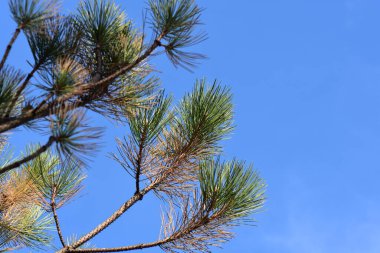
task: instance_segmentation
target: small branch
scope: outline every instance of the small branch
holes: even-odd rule
[[[93,80],[96,82],[100,80],[101,80],[102,66],[102,58],[101,49],[100,45],[97,44],[95,51],[97,62],[96,71]]]
[[[135,194],[116,211],[106,220],[90,232],[85,235],[76,242],[70,246],[70,249],[75,249],[79,247],[100,233],[115,221],[131,207],[137,202],[139,201],[141,196],[143,196],[156,187],[156,183],[154,182],[147,187],[140,191],[140,194]],[[60,251],[61,253],[66,252],[68,252],[68,248],[65,248]]]
[[[35,106],[37,107],[33,109],[32,114],[35,114],[43,105],[47,103],[47,102],[53,95],[53,93],[49,93],[44,100],[41,101],[39,105]]]
[[[27,76],[24,81],[18,89],[9,106],[7,109],[6,114],[6,118],[9,117],[10,113],[15,105],[21,94],[24,90],[32,78],[34,74],[39,68],[42,65],[39,63],[34,66],[32,70]]]
[[[122,247],[106,248],[98,248],[78,249],[70,249],[66,252],[75,252],[86,253],[105,252],[120,252],[124,251],[139,250],[154,247],[159,246],[166,243],[171,241],[170,237],[165,239],[150,243],[140,244],[129,246]]]
[[[166,239],[156,241],[151,243],[146,243],[138,244],[130,246],[119,247],[107,248],[96,248],[78,249],[74,249],[70,248],[65,252],[74,253],[86,253],[109,252],[120,252],[127,251],[138,250],[155,247],[160,246],[164,244],[172,242],[188,234],[197,229],[203,225],[208,223],[213,219],[216,217],[212,217],[210,218],[201,220],[183,230],[179,231],[178,231],[170,236],[165,238]]]
[[[66,247],[62,233],[62,232],[59,221],[58,216],[56,211],[55,194],[54,192],[51,201],[51,203],[50,203],[53,214],[54,219],[57,231],[60,241],[63,247]]]
[[[0,70],[2,69],[6,61],[11,50],[13,45],[20,33],[22,27],[18,27],[15,31],[10,41],[7,46],[4,54],[0,63]]]
[[[13,169],[17,168],[23,164],[30,161],[34,159],[43,153],[56,141],[55,137],[51,136],[46,144],[45,144],[39,148],[33,153],[19,160],[0,169],[0,175],[5,173]]]
[[[88,241],[100,233],[119,218],[121,216],[130,208],[144,196],[152,190],[156,189],[162,182],[162,181],[166,179],[169,174],[173,172],[183,158],[183,155],[180,155],[173,164],[171,169],[168,169],[157,178],[149,185],[139,192],[139,194],[135,194],[116,211],[107,219],[90,232],[83,236],[79,240],[68,247],[63,248],[57,253],[64,253],[71,252],[81,246]],[[169,238],[171,242],[174,238]]]
[[[144,145],[146,137],[146,130],[145,128],[142,134],[142,137],[140,141],[139,148],[139,152],[137,157],[136,166],[136,178],[135,176],[136,181],[135,183],[136,189],[135,194],[139,194],[141,197],[140,201],[141,200],[142,200],[143,195],[140,195],[140,179],[142,164],[143,157]]]

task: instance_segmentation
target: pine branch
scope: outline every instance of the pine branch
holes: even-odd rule
[[[136,190],[133,196],[127,201],[107,219],[91,231],[72,243],[65,244],[56,209],[77,192],[81,180],[76,173],[70,174],[71,168],[63,171],[50,169],[43,170],[38,166],[40,174],[35,180],[41,183],[36,185],[42,194],[46,209],[52,211],[58,235],[63,248],[58,252],[116,252],[148,248],[158,246],[164,249],[167,244],[175,246],[193,236],[193,231],[201,229],[227,211],[227,218],[245,217],[247,212],[244,203],[252,201],[240,198],[250,192],[242,187],[228,187],[235,174],[231,173],[231,180],[214,180],[202,188],[205,198],[200,202],[199,208],[184,214],[197,214],[194,219],[191,215],[186,216],[190,222],[164,235],[162,240],[123,247],[78,249],[103,231],[152,190],[157,192],[174,185],[180,190],[185,188],[185,183],[196,181],[199,170],[198,161],[219,152],[217,142],[231,130],[232,109],[229,95],[226,89],[214,86],[207,91],[201,83],[192,95],[185,98],[172,124],[158,120],[151,129],[141,125],[140,138],[135,140],[132,159]],[[118,85],[128,83],[124,74],[138,75],[134,69],[144,68],[144,62],[159,47],[163,47],[174,65],[193,66],[194,61],[202,56],[182,51],[183,48],[193,45],[202,40],[203,36],[192,36],[194,28],[199,24],[200,9],[190,0],[149,0],[153,13],[153,29],[155,39],[149,47],[145,47],[144,39],[141,40],[142,49],[127,53],[120,58],[106,52],[111,51],[118,55],[117,48],[123,44],[108,48],[101,48],[97,40],[86,49],[73,56],[88,70],[84,78],[73,78],[69,85],[64,86],[54,85],[54,79],[46,88],[50,93],[38,98],[36,109],[27,107],[20,113],[13,113],[33,76],[40,67],[45,65],[42,60],[37,60],[33,69],[22,83],[23,78],[15,85],[16,95],[10,98],[5,111],[5,118],[0,119],[0,133],[28,123],[40,118],[52,118],[52,134],[47,143],[23,158],[0,169],[0,175],[25,163],[29,166],[47,153],[43,154],[53,143],[57,143],[58,152],[72,156],[83,147],[81,142],[75,142],[80,138],[96,138],[91,135],[85,136],[78,130],[81,120],[67,120],[68,117],[59,118],[59,112],[71,112],[78,107],[97,108],[103,102],[121,98],[116,93]],[[54,48],[51,57],[46,57],[53,66],[58,57],[67,53]],[[11,40],[9,49],[0,63],[1,71],[11,48],[18,35],[17,29]],[[116,36],[124,21],[112,25]],[[148,172],[153,161],[157,161],[152,170],[157,173],[149,177]],[[142,175],[151,182],[140,186],[140,179]],[[45,12],[37,11],[37,20],[44,19]],[[229,198],[235,194],[240,201],[231,202]],[[17,20],[24,17],[13,8]],[[134,43],[137,36],[124,36]],[[109,36],[92,36],[111,41]],[[238,197],[235,188],[245,190]],[[57,185],[54,180],[61,182],[61,192]],[[82,32],[89,34],[89,29],[78,29]],[[211,193],[216,197],[209,204]],[[157,155],[157,160],[146,159]],[[52,194],[46,189],[51,184]],[[228,213],[230,207],[237,212]],[[53,45],[61,40],[54,38]],[[101,27],[111,27],[105,22]],[[214,183],[219,187],[207,187]],[[91,7],[91,1],[87,0],[88,7]],[[95,61],[92,51],[95,47]],[[227,174],[219,174],[222,179]],[[10,0],[15,3],[24,1]],[[160,139],[162,140],[149,141],[155,138]],[[35,57],[35,59],[43,59],[44,57]],[[58,29],[54,35],[60,34]],[[37,56],[43,55],[37,51]],[[24,9],[28,9],[26,3]]]
[[[0,70],[2,69],[6,61],[14,43],[19,35],[21,31],[22,27],[17,27],[10,41],[7,46],[4,54],[0,63]]]
[[[164,245],[168,243],[172,242],[182,237],[191,233],[192,231],[197,229],[214,220],[217,215],[214,215],[208,219],[198,221],[190,227],[189,227],[182,231],[180,231],[164,239],[160,240],[150,243],[144,243],[128,246],[121,247],[103,248],[95,248],[77,249],[73,249],[69,248],[64,252],[73,253],[85,253],[108,252],[122,252],[127,251],[138,250],[155,247]]]
[[[56,138],[52,136],[50,136],[47,143],[42,146],[36,150],[36,151],[29,155],[0,169],[0,175],[5,173],[13,169],[20,167],[21,165],[34,159],[46,151],[56,140]]]
[[[76,249],[72,249],[70,246],[67,250],[62,252],[74,253],[78,252],[79,253],[85,253],[108,252],[120,252],[127,251],[138,250],[155,247],[164,245],[168,243],[172,242],[190,233],[194,230],[200,227],[214,219],[214,217],[212,217],[208,220],[199,221],[195,224],[191,224],[194,225],[188,228],[183,231],[178,232],[164,239],[160,240],[150,243],[144,243],[128,246],[121,247],[105,248],[96,248]]]
[[[219,164],[219,162],[206,162],[201,165],[202,169],[201,178],[201,187],[202,193],[199,199],[195,195],[195,202],[191,203],[185,201],[184,213],[178,230],[173,231],[163,239],[155,242],[122,247],[77,249],[76,248],[82,245],[82,241],[86,241],[88,237],[85,236],[72,246],[62,250],[59,252],[118,252],[149,248],[159,246],[165,249],[172,249],[183,243],[189,244],[188,248],[181,248],[188,252],[196,252],[192,249],[197,249],[203,252],[207,251],[207,246],[203,245],[204,241],[213,239],[220,242],[225,241],[231,237],[231,233],[223,231],[223,227],[230,227],[238,224],[240,220],[247,216],[261,207],[264,200],[263,193],[263,187],[265,187],[260,178],[250,169],[244,171],[244,163],[234,161],[230,163]],[[169,172],[165,172],[162,177],[157,179],[150,185],[141,192],[145,194],[156,187],[162,182]],[[135,195],[129,202],[129,207],[134,204],[133,199],[136,203],[138,196]],[[197,231],[208,226],[205,230],[199,232],[205,236],[197,236]],[[122,210],[119,209],[116,213]],[[214,236],[219,233],[220,235]]]
[[[153,53],[155,49],[159,47],[161,44],[160,40],[161,40],[163,35],[162,35],[157,38],[149,48],[139,57],[132,63],[125,66],[121,68],[117,71],[110,75],[105,78],[104,78],[97,82],[93,82],[85,84],[79,83],[73,85],[79,88],[70,93],[61,96],[55,101],[51,104],[58,104],[68,100],[73,97],[77,95],[82,95],[86,92],[91,89],[100,88],[100,89],[114,80],[120,76],[131,70],[147,58]],[[0,128],[0,133],[1,131],[1,126]]]
[[[28,112],[20,116],[14,117],[5,118],[0,121],[0,133],[3,133],[9,130],[13,129],[17,127],[25,124],[32,120],[45,117],[51,114],[51,109],[56,107],[58,105],[62,104],[77,95],[82,95],[90,89],[99,88],[107,84],[122,75],[131,70],[151,55],[157,47],[158,48],[161,44],[160,39],[163,39],[160,35],[144,53],[132,63],[125,66],[120,69],[107,77],[97,82],[93,83],[88,83],[84,85],[80,84],[75,84],[75,86],[79,86],[77,89],[70,93],[61,96],[56,99],[50,103],[43,106],[38,111],[34,111]],[[74,108],[82,107],[91,102],[92,101],[84,101],[80,102],[76,102]]]
[[[187,128],[180,128],[187,130],[198,129],[198,125],[208,126],[205,131],[201,136],[194,132],[190,139],[174,156],[172,160],[168,165],[169,169],[164,170],[152,183],[140,192],[135,194],[131,199],[126,202],[104,222],[97,226],[97,227],[74,243],[71,248],[74,249],[82,245],[100,233],[116,220],[132,206],[151,190],[155,190],[158,186],[168,180],[179,167],[188,160],[189,156],[193,155],[193,152],[189,151],[189,147],[195,146],[201,146],[197,148],[207,149],[214,146],[216,142],[222,138],[225,133],[229,132],[230,128],[230,97],[227,91],[215,85],[209,89],[205,89],[204,82],[196,87],[195,91],[191,94],[183,101],[182,114],[184,114],[184,121],[188,122],[190,119],[194,119],[189,123]],[[213,105],[214,111],[213,116],[217,117],[217,119],[210,118],[206,119],[200,118],[206,122],[198,122],[199,118],[191,114],[198,111],[200,115],[210,110],[209,106]],[[214,132],[217,131],[221,132],[215,136],[206,131]],[[221,116],[217,113],[220,109],[224,112]],[[193,104],[190,102],[194,102],[192,110],[188,107]],[[227,108],[227,113],[222,110]],[[197,103],[193,100],[200,100]],[[197,140],[201,143],[197,145]],[[208,145],[205,145],[201,142],[204,142]],[[66,252],[63,248],[62,252]],[[140,139],[140,146],[141,144],[141,137]]]
[[[93,230],[82,237],[68,248],[66,247],[59,251],[59,253],[66,253],[71,251],[69,250],[75,249],[81,246],[88,241],[100,233],[119,218],[130,208],[136,203],[143,198],[146,194],[155,189],[175,170],[184,158],[184,155],[180,155],[173,164],[173,167],[167,170],[163,173],[157,178],[149,185],[139,192],[139,194],[135,194],[116,211],[106,220],[100,224]]]

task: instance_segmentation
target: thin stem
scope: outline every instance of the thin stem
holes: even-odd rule
[[[140,179],[142,164],[144,147],[146,136],[146,126],[142,134],[142,137],[140,141],[139,148],[139,152],[137,157],[136,166],[136,178],[135,176],[136,181],[135,183],[136,189],[135,194],[140,194]],[[143,196],[142,195],[140,200],[141,200]]]
[[[124,251],[139,250],[154,247],[159,246],[166,243],[171,241],[170,237],[165,239],[150,243],[145,243],[129,246],[122,247],[106,248],[98,248],[78,249],[69,249],[68,252],[77,252],[86,253],[105,252],[120,252]]]
[[[62,232],[60,225],[59,220],[56,209],[55,196],[54,190],[52,196],[50,206],[51,204],[51,210],[52,210],[55,223],[58,235],[61,243],[63,247],[66,247],[66,244],[65,244]]]
[[[102,67],[102,58],[101,49],[100,45],[97,45],[95,49],[96,57],[97,61],[96,72],[94,76],[93,81],[97,82],[98,81],[101,79]]]
[[[53,93],[49,93],[44,100],[41,101],[40,104],[35,107],[32,112],[33,113],[35,114],[43,105],[47,103],[47,102],[53,95]]]
[[[0,175],[5,173],[13,169],[17,168],[23,164],[30,161],[34,159],[43,153],[56,141],[55,137],[51,136],[46,144],[45,144],[39,148],[34,152],[27,156],[0,169]]]
[[[9,117],[10,113],[15,105],[21,94],[24,90],[32,78],[34,74],[39,68],[42,65],[39,63],[34,66],[32,70],[27,76],[24,81],[18,89],[9,106],[7,109],[6,114],[6,118]]]
[[[94,50],[95,51],[96,63],[96,69],[94,74],[92,77],[92,82],[95,83],[100,81],[102,77],[102,68],[103,70],[102,63],[102,58],[101,47],[98,43]],[[94,99],[99,96],[107,92],[106,86],[101,88],[95,89],[91,89],[86,99],[82,99],[85,100],[90,100]]]
[[[2,69],[6,61],[14,43],[19,35],[22,27],[17,27],[10,41],[7,46],[1,61],[0,64],[0,70]]]
[[[94,229],[90,232],[85,235],[76,242],[70,246],[70,249],[75,249],[79,247],[94,237],[105,229],[115,221],[131,207],[137,202],[140,200],[140,199],[141,194],[143,196],[153,189],[157,186],[157,182],[153,182],[147,187],[140,191],[140,194],[135,194],[116,211],[106,220],[100,224]],[[66,249],[63,249],[59,252],[63,253],[64,252],[68,252],[66,247]]]

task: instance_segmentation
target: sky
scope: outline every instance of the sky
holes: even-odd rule
[[[255,226],[235,228],[236,238],[225,244],[222,249],[213,249],[212,252],[305,253],[380,253],[380,183],[380,32],[380,2],[373,0],[318,0],[214,1],[198,0],[198,4],[204,8],[202,29],[208,33],[208,40],[192,49],[208,56],[192,73],[172,66],[163,54],[151,60],[157,69],[164,88],[178,100],[186,92],[191,90],[196,79],[206,77],[211,83],[215,78],[232,88],[236,128],[230,139],[223,142],[225,159],[238,158],[254,164],[267,184],[267,201],[262,212],[253,216],[257,221]],[[75,234],[79,236],[89,231],[106,218],[133,194],[133,184],[127,173],[108,157],[108,153],[115,150],[114,137],[123,137],[128,131],[126,127],[116,125],[98,116],[91,118],[94,125],[108,127],[102,139],[104,145],[89,165],[86,187],[80,197],[59,211],[64,235]],[[157,239],[160,222],[160,203],[151,194],[91,242],[99,247],[128,245]],[[6,0],[0,0],[0,23],[2,32],[0,47],[4,49],[16,25],[10,19]],[[10,56],[9,63],[28,71],[26,60],[31,58],[24,38],[20,38]],[[139,27],[145,1],[119,0],[118,2]],[[30,131],[21,129],[12,133],[12,143],[16,150],[33,141],[44,141],[43,137],[34,137]],[[63,1],[63,12],[74,10],[78,1]],[[143,252],[162,252],[157,247]]]

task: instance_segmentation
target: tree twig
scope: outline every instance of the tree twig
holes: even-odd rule
[[[39,68],[42,65],[39,63],[35,65],[32,70],[27,76],[24,81],[18,89],[9,106],[7,109],[6,114],[5,113],[7,119],[8,118],[14,106],[19,98],[21,94],[24,90],[32,78],[34,74]]]
[[[0,169],[0,174],[3,174],[13,169],[17,168],[23,164],[30,161],[34,159],[43,153],[56,141],[55,137],[51,136],[50,136],[47,143],[42,146],[39,148],[34,152],[27,156]]]
[[[107,219],[90,232],[88,233],[82,237],[68,248],[63,248],[60,252],[59,250],[60,253],[69,252],[69,250],[78,248],[79,247],[100,233],[115,221],[131,207],[137,202],[140,200],[140,196],[142,195],[143,196],[153,189],[157,186],[157,182],[153,182],[147,187],[140,191],[140,194],[135,194],[116,211]]]
[[[52,210],[55,223],[58,235],[61,243],[63,247],[67,247],[66,246],[63,236],[59,221],[58,215],[57,215],[55,199],[55,192],[53,189],[53,192],[50,205],[51,205],[51,210]]]
[[[40,104],[35,107],[32,112],[34,114],[45,104],[46,104],[48,100],[52,97],[53,97],[53,93],[49,93],[46,97],[46,98],[41,101]]]
[[[66,252],[90,253],[103,252],[119,252],[126,251],[139,250],[154,247],[159,246],[166,243],[171,241],[170,237],[165,239],[161,240],[150,243],[145,243],[122,247],[106,248],[98,248],[78,249],[70,249]]]
[[[22,27],[17,27],[12,37],[7,46],[1,61],[0,64],[0,70],[2,69],[6,61],[14,43],[19,35],[21,31]]]
[[[139,146],[139,150],[136,163],[136,172],[135,181],[136,179],[135,185],[136,189],[135,194],[137,194],[141,196],[140,200],[142,200],[143,195],[140,195],[140,178],[142,166],[143,155],[145,138],[146,138],[146,132],[145,134],[146,129],[145,128],[142,134],[142,138],[141,138]]]

